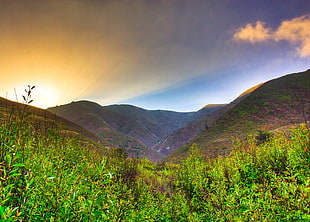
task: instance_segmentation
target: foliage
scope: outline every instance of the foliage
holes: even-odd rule
[[[258,130],[258,133],[255,138],[256,140],[257,145],[259,145],[265,143],[270,140],[270,139],[272,136],[272,134],[270,132],[261,130]]]
[[[232,152],[229,156],[205,160],[201,155],[198,147],[194,145],[190,150],[191,154],[181,164],[159,163],[155,164],[145,159],[129,159],[121,149],[111,150],[110,155],[102,156],[90,151],[89,147],[78,138],[70,138],[63,136],[58,128],[50,128],[47,134],[43,134],[36,131],[31,121],[22,117],[23,124],[20,124],[21,119],[11,117],[0,124],[0,221],[251,221],[303,221],[310,220],[310,170],[309,130],[303,125],[286,133],[271,136],[265,139],[266,132],[261,132],[263,138],[250,136],[244,141],[236,140]]]

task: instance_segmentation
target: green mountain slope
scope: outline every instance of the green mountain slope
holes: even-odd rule
[[[33,133],[39,133],[44,135],[48,133],[51,129],[55,129],[60,130],[60,134],[61,134],[67,137],[77,137],[85,142],[90,143],[94,150],[99,153],[104,154],[108,152],[106,147],[110,147],[113,145],[111,143],[98,136],[97,136],[84,128],[68,120],[63,118],[43,109],[38,108],[26,105],[8,100],[0,97],[0,119],[1,123],[6,124],[6,122],[13,122],[18,121],[22,126],[24,121],[31,123],[35,132]]]
[[[304,72],[287,75],[280,78],[269,81],[265,83],[256,89],[246,97],[241,99],[238,103],[233,106],[218,118],[216,122],[197,136],[186,145],[180,148],[175,152],[168,156],[167,160],[177,160],[187,155],[190,146],[195,143],[200,147],[204,155],[211,156],[225,155],[231,151],[232,141],[232,137],[237,137],[243,139],[248,133],[257,133],[258,130],[275,130],[279,128],[283,128],[302,123],[310,120],[310,69]]]
[[[146,157],[153,161],[159,160],[162,156],[160,154],[152,150],[142,143],[129,135],[127,135],[123,132],[130,127],[136,128],[138,124],[132,119],[130,119],[125,116],[116,114],[95,103],[87,101],[80,101],[78,102],[73,102],[69,104],[50,108],[48,110],[81,126],[90,131],[109,142],[114,147],[125,149],[127,153],[130,157],[136,156],[141,158]]]
[[[215,122],[219,118],[225,113],[233,107],[252,93],[252,92],[263,84],[259,84],[259,85],[252,87],[244,92],[240,95],[233,101],[227,105],[223,104],[214,104],[208,105],[204,107],[195,113],[193,120],[196,120],[191,123],[175,131],[166,137],[157,144],[154,148],[156,150],[165,156],[175,151],[179,148],[183,146],[198,135],[207,128],[211,127]]]
[[[111,111],[134,119],[140,124],[144,126],[158,137],[161,137],[185,125],[190,122],[195,112],[185,112],[183,113],[170,111],[160,110],[147,110],[137,107],[130,105],[112,105],[110,106],[106,106],[105,108]]]
[[[192,122],[180,128],[173,132],[157,143],[153,149],[159,152],[165,156],[173,152],[178,148],[184,145],[192,139],[202,131],[209,125],[214,121],[217,116],[216,113],[221,113],[227,105],[221,104],[211,104],[213,105],[208,105],[204,107],[195,113],[192,117]]]
[[[138,146],[137,141],[153,149],[165,138],[170,134],[188,124],[208,115],[221,107],[221,105],[210,105],[203,108],[197,112],[185,112],[185,113],[161,110],[147,110],[130,105],[121,105],[101,106],[95,103],[87,101],[79,101],[68,104],[51,108],[49,110],[82,126],[94,133],[104,138],[110,142],[122,148],[128,147],[127,150],[131,150]],[[158,152],[158,155],[165,155],[168,153],[162,152]]]

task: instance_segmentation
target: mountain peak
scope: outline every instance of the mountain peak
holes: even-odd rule
[[[208,104],[204,106],[198,110],[198,111],[208,108],[212,108],[225,105],[226,104]]]
[[[266,83],[260,83],[258,84],[257,85],[250,88],[245,91],[238,96],[237,98],[240,98],[247,95],[251,93]]]

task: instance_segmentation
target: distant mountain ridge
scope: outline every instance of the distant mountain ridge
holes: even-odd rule
[[[173,152],[178,148],[184,145],[197,135],[207,127],[212,124],[214,118],[211,117],[223,109],[228,106],[224,104],[216,104],[214,105],[208,105],[198,111],[195,115],[192,122],[188,124],[183,127],[178,129],[167,136],[157,143],[153,148],[155,150],[165,156]]]
[[[229,104],[210,104],[195,112],[182,113],[163,110],[148,110],[130,105],[118,105],[102,106],[93,102],[87,101],[79,101],[64,105],[50,108],[48,110],[74,122],[94,133],[120,148],[126,149],[129,154],[145,150],[144,154],[151,150],[153,160],[159,160],[160,158],[168,155],[169,160],[178,158],[186,154],[191,144],[196,143],[203,150],[206,155],[217,155],[229,153],[231,145],[231,137],[242,137],[259,129],[266,130],[270,130],[292,124],[300,123],[310,112],[306,107],[310,107],[309,100],[309,69],[305,72],[287,75],[277,79],[260,84],[249,89],[244,92]],[[286,117],[282,112],[286,111]],[[303,114],[301,117],[301,108]]]
[[[84,127],[97,135],[101,136],[111,142],[117,142],[117,139],[113,135],[117,132],[135,139],[139,141],[146,146],[153,147],[160,141],[168,135],[178,129],[207,115],[220,108],[223,105],[210,105],[196,112],[177,112],[161,110],[148,110],[130,105],[121,105],[101,106],[95,103],[87,101],[79,101],[64,105],[50,108],[48,110],[72,121]]]
[[[126,125],[132,125],[136,126],[134,120],[129,119],[125,116],[121,115],[115,115],[115,113],[107,109],[103,109],[99,104],[93,102],[85,101],[81,101],[77,102],[73,102],[69,104],[47,109],[53,113],[69,120],[81,126],[112,144],[112,147],[116,147],[124,149],[130,157],[136,156],[141,158],[146,157],[152,160],[157,160],[161,158],[160,154],[152,150],[148,147],[134,138],[120,131],[113,130],[118,127],[122,129],[122,130],[126,129]]]
[[[198,135],[200,133],[214,124],[218,118],[219,118],[226,112],[248,96],[255,90],[260,87],[264,83],[261,83],[247,90],[238,96],[235,100],[228,104],[211,104],[207,105],[198,111],[196,115],[196,120],[189,124],[175,131],[169,135],[157,144],[153,149],[165,156],[173,152],[177,149],[183,146]],[[217,108],[212,112],[204,113],[206,108],[211,108],[213,107]]]
[[[155,143],[163,137],[177,129],[189,123],[194,113],[192,112],[184,113],[180,113],[171,111],[157,110],[147,110],[133,106],[129,105],[112,105],[110,106],[106,106],[103,108],[120,115],[125,117],[128,121],[132,121],[128,124],[124,124],[124,122],[118,123],[119,125],[113,129],[122,132],[139,140],[149,147],[153,147]],[[110,122],[113,124],[113,121]]]
[[[279,128],[288,127],[301,123],[305,123],[309,125],[310,117],[310,70],[303,72],[291,74],[269,81],[257,87],[251,92],[241,96],[231,103],[208,116],[205,120],[215,117],[215,121],[202,131],[185,145],[185,144],[167,157],[167,160],[176,161],[186,156],[191,145],[196,143],[204,155],[209,156],[225,155],[229,153],[231,149],[231,137],[243,138],[250,133],[257,133],[258,130],[275,130]],[[185,127],[186,128],[194,124],[201,124],[204,120],[202,119],[197,122]]]

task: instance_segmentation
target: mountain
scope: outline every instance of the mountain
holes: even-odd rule
[[[142,143],[136,139],[126,134],[121,131],[116,131],[115,128],[119,128],[123,130],[132,125],[136,127],[135,121],[124,116],[120,115],[114,113],[93,102],[85,101],[81,101],[77,102],[73,102],[69,104],[55,107],[48,109],[49,111],[69,120],[88,130],[112,144],[112,147],[123,148],[129,156],[132,157],[136,156],[141,158],[146,157],[151,160],[155,161],[161,158],[160,154],[152,150]]]
[[[164,138],[155,145],[153,149],[165,156],[173,152],[178,148],[184,145],[205,129],[208,125],[212,124],[212,123],[215,118],[215,114],[217,113],[219,114],[227,106],[223,104],[211,104],[213,105],[208,105],[204,107],[195,113],[192,117],[192,121],[188,124],[183,127],[178,129]]]
[[[15,102],[0,97],[0,119],[1,123],[12,122],[20,122],[22,127],[24,121],[30,121],[36,132],[43,134],[48,134],[51,130],[55,130],[59,131],[62,135],[72,137],[77,137],[89,144],[97,152],[103,154],[107,153],[106,147],[112,146],[112,144],[100,137],[94,134],[80,126],[66,119],[56,115],[46,110]]]
[[[146,146],[151,147],[155,146],[164,138],[176,130],[207,115],[220,108],[220,105],[210,105],[205,107],[197,112],[177,112],[161,110],[148,110],[130,105],[121,105],[101,106],[95,103],[87,101],[79,101],[64,105],[50,108],[48,110],[72,121],[84,127],[97,135],[101,136],[111,142],[116,143],[124,139],[113,137],[116,135],[116,131],[122,135],[127,135],[127,141],[130,138],[134,138]],[[123,145],[131,146],[131,141]]]
[[[257,87],[242,95],[230,104],[213,113],[209,116],[187,126],[174,133],[174,135],[178,133],[183,137],[191,130],[197,130],[197,125],[200,125],[200,130],[204,126],[203,121],[208,121],[208,127],[202,131],[185,145],[169,155],[166,160],[175,161],[187,155],[189,149],[192,144],[196,144],[202,151],[205,156],[215,156],[228,154],[231,150],[232,138],[238,138],[242,139],[251,133],[257,134],[258,130],[269,131],[286,128],[301,123],[309,123],[310,117],[310,70],[299,73],[291,74],[269,81]],[[170,139],[175,139],[181,136]]]
[[[61,128],[61,133],[65,136],[74,137],[78,137],[88,143],[91,143],[91,147],[98,153],[106,155],[110,153],[109,148],[120,148],[125,150],[129,157],[149,158],[152,161],[158,161],[162,156],[158,153],[152,150],[138,141],[126,135],[107,128],[104,132],[100,130],[91,117],[85,118],[85,123],[89,123],[86,128],[70,120],[70,118],[64,118],[50,111],[14,102],[0,97],[0,120],[5,121],[10,118],[15,118],[18,122],[21,117],[21,113],[25,110],[24,115],[27,116],[27,120],[32,122],[32,125],[41,133],[48,133],[49,130],[53,128]],[[88,129],[98,129],[98,133],[95,133]],[[90,105],[96,106],[95,102]]]
[[[208,105],[204,107],[195,114],[195,119],[197,120],[175,131],[159,142],[153,149],[159,152],[165,156],[166,156],[183,146],[198,135],[200,133],[207,128],[213,125],[214,122],[219,118],[226,112],[248,96],[256,89],[263,84],[259,84],[253,87],[252,87],[241,94],[235,100],[228,104],[214,104]]]
[[[115,122],[111,119],[107,119],[110,123],[113,129],[124,133],[137,139],[149,147],[153,147],[155,143],[167,135],[179,128],[189,123],[194,115],[194,112],[182,113],[170,111],[158,110],[147,110],[137,107],[130,105],[113,105],[111,106],[105,106],[104,109],[106,109],[125,118],[128,121],[123,121],[117,122],[117,125],[115,127]]]

